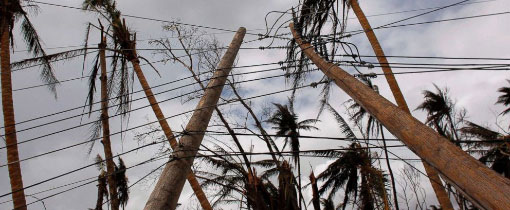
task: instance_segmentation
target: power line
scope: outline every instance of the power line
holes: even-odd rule
[[[20,160],[16,162],[21,162],[32,159],[51,154],[57,152],[65,150],[78,146],[93,142],[102,138],[103,137],[98,137],[92,139],[71,145],[54,150],[29,157]],[[249,100],[257,98],[264,97],[294,90],[308,87],[312,87],[316,84],[312,84],[289,89],[282,90],[274,92],[258,95],[243,99],[245,100]],[[113,136],[124,132],[136,129],[155,123],[160,121],[153,121],[148,123],[147,123],[126,129],[125,130],[112,133],[108,136]],[[213,107],[217,107],[215,106],[205,107],[198,109],[191,110],[184,112],[172,115],[163,119],[165,120],[186,114],[191,113],[195,111]],[[227,102],[222,103],[218,103],[217,106],[221,106],[224,105],[234,103],[239,101],[238,99],[234,99]],[[24,143],[35,140],[42,137],[39,137],[19,142],[16,144]],[[15,162],[0,165],[0,167],[4,167]],[[62,132],[70,129],[68,128],[58,132]],[[2,148],[2,149],[7,147],[12,145],[8,145]],[[45,135],[43,136],[49,136]]]
[[[47,117],[56,115],[84,108],[85,106],[78,106],[80,107],[76,107],[57,112],[26,120],[18,122],[15,125],[21,124],[32,121],[45,118]],[[273,65],[277,64],[281,65],[287,61],[283,62],[278,62],[259,64],[254,64],[242,66],[236,66],[231,68],[243,68],[256,67],[268,65]],[[193,78],[193,76],[189,76],[182,78],[171,81],[150,87],[151,88],[155,88],[174,83],[188,79]],[[240,75],[245,75],[247,74],[258,73],[280,69],[281,68],[276,68],[272,69],[268,69],[249,72],[240,73],[234,74],[235,73],[231,74],[235,76]],[[203,74],[207,74],[215,71],[216,70],[222,70],[220,69],[216,69],[212,70],[198,73],[197,76],[199,76]],[[128,94],[130,95],[136,93],[142,92],[146,89],[141,88],[143,89],[139,90],[138,90]],[[115,97],[111,97],[106,100],[110,100],[115,99]],[[95,102],[91,105],[94,105],[100,103],[100,101],[96,102]],[[184,86],[189,86],[197,83],[191,83]],[[75,80],[80,78],[82,77],[77,77],[79,78],[73,78],[69,80]],[[213,78],[209,78],[204,80],[205,82]],[[156,95],[160,94],[161,93],[157,93]],[[144,65],[148,65],[146,64],[141,64]],[[159,61],[157,62],[161,62],[163,61]],[[4,128],[3,126],[0,128]],[[91,76],[86,76],[89,77]],[[25,87],[28,88],[30,87]],[[165,91],[168,92],[170,91]],[[124,96],[126,95],[121,95]]]
[[[71,116],[41,124],[19,130],[15,133],[20,133],[26,131],[60,122],[79,117],[84,115],[82,114],[77,114],[72,116]],[[23,141],[19,141],[18,144],[48,136],[77,128],[82,127],[86,125],[92,124],[100,120],[96,120],[82,124],[66,129],[65,129],[48,134]],[[282,74],[271,76],[258,78],[236,82],[233,84],[238,84],[274,78],[287,76],[290,74]],[[167,102],[172,100],[203,91],[201,88],[197,90],[192,91],[164,100],[158,102],[161,103]],[[159,92],[153,95],[158,95],[180,89],[185,87],[194,85],[196,83],[192,83],[185,85]],[[280,70],[280,68],[272,68],[274,69],[269,69],[250,72],[238,74],[236,75],[243,75],[247,74],[267,72],[271,71]],[[153,104],[149,104],[130,110],[126,113],[137,111],[151,106]],[[118,113],[108,117],[108,119],[117,117],[126,114],[124,113]],[[145,98],[144,96],[134,99],[130,100],[129,103],[136,101],[141,100]],[[99,112],[102,109],[97,109],[95,110],[89,111],[89,113]],[[1,150],[11,145],[7,145],[4,147],[0,147]],[[108,109],[116,106],[112,105],[107,107]],[[316,71],[319,69],[309,70],[310,71]],[[8,134],[3,134],[5,135],[0,135],[0,137],[6,135]],[[215,79],[216,78],[211,78],[207,80]],[[214,88],[218,86],[216,86],[208,88]],[[297,74],[295,73],[289,73],[292,74]],[[227,75],[227,77],[232,75]],[[100,103],[99,101],[95,103]]]
[[[243,155],[269,155],[275,152],[232,152],[234,153],[223,154],[219,154],[203,155],[199,153],[196,155],[179,157],[175,157],[172,155],[170,155],[170,161],[186,158],[215,157],[234,156]],[[97,162],[84,166],[75,169],[44,180],[17,190],[4,194],[0,195],[0,198],[10,195],[15,192],[33,187],[56,179],[85,169],[92,166],[96,165],[107,160],[106,159],[99,162]],[[375,146],[371,147],[348,148],[328,149],[303,150],[297,151],[297,153],[307,153],[333,151],[345,151],[365,149],[382,148],[381,146]],[[128,153],[134,151],[138,150],[142,148],[156,144],[156,142],[148,144],[135,148],[129,151],[113,156],[112,159]],[[280,154],[292,154],[296,153],[296,151],[281,151]],[[391,145],[386,148],[401,147],[405,147],[405,145]],[[198,150],[186,150],[189,151],[197,151],[195,152],[204,151],[208,151],[206,150],[196,149]],[[159,143],[163,142],[167,142],[166,138]]]

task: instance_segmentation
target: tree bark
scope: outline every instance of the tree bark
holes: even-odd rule
[[[100,78],[101,84],[101,115],[100,117],[102,125],[102,140],[101,142],[103,146],[107,171],[107,182],[109,189],[111,210],[119,210],[119,203],[117,191],[117,184],[115,178],[115,165],[112,152],[111,146],[109,124],[108,103],[108,99],[106,61],[105,51],[106,45],[106,38],[102,36],[102,40],[99,46],[100,52],[100,58],[101,74]]]
[[[366,17],[360,7],[357,0],[350,0],[352,8],[358,19],[373,49],[382,68],[383,72],[392,92],[398,107],[410,114],[411,114],[407,104],[389,64],[386,58],[383,50],[379,42]],[[437,171],[430,167],[427,163],[423,163],[426,173],[428,176],[439,203],[444,210],[453,210],[453,207],[447,193],[445,188],[442,183]]]
[[[221,94],[222,90],[245,34],[246,29],[241,27],[237,32],[225,55],[223,56],[213,77],[204,93],[186,127],[186,131],[191,131],[193,134],[184,135],[181,139],[178,148],[173,153],[173,159],[165,167],[144,209],[147,210],[171,210],[175,209],[181,192],[184,185],[184,178],[191,172],[190,168],[193,163],[194,158],[201,143],[206,129],[213,112]]]
[[[6,144],[8,169],[11,187],[13,204],[14,209],[24,210],[27,209],[23,186],[22,175],[19,160],[16,129],[15,126],[15,120],[13,102],[11,73],[10,62],[10,46],[9,23],[4,19],[2,24],[1,33],[0,60],[1,58],[1,79],[2,101],[2,107],[4,118],[4,128]]]
[[[510,181],[481,163],[466,153],[433,130],[413,117],[408,113],[395,105],[334,64],[326,61],[317,54],[309,43],[304,43],[296,32],[291,22],[290,28],[297,43],[304,52],[312,61],[320,69],[342,89],[389,130],[394,135],[401,140],[416,154],[450,180],[483,207],[487,209],[510,209]]]

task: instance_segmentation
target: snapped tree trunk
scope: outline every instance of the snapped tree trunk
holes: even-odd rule
[[[493,171],[437,133],[432,129],[419,121],[403,110],[384,98],[364,84],[334,64],[326,61],[320,57],[310,43],[304,43],[294,29],[294,25],[291,22],[290,27],[296,42],[304,52],[311,60],[327,77],[331,79],[352,98],[380,122],[394,135],[401,140],[416,154],[422,159],[437,170],[453,183],[464,191],[468,195],[484,208],[489,209],[510,209],[510,180]]]
[[[1,44],[0,48],[1,70],[1,80],[2,102],[2,107],[4,119],[4,128],[6,144],[8,171],[11,185],[12,197],[14,209],[24,210],[27,209],[23,186],[22,175],[19,160],[16,129],[15,126],[15,120],[13,103],[11,74],[10,61],[10,46],[9,23],[3,20],[1,31]]]
[[[366,17],[360,7],[357,0],[350,0],[351,6],[359,21],[373,49],[382,68],[383,72],[399,108],[400,108],[410,114],[411,114],[408,107],[404,97],[399,87],[395,77],[388,62],[386,58],[383,50],[379,42]],[[444,210],[453,210],[453,207],[447,193],[445,188],[442,183],[438,173],[431,166],[424,162],[423,164],[439,203]],[[398,209],[398,203],[395,203],[395,204]]]
[[[111,210],[119,210],[119,203],[117,191],[117,184],[115,180],[115,165],[112,152],[111,146],[109,125],[108,102],[108,92],[107,88],[108,86],[107,82],[106,61],[105,51],[106,45],[106,38],[102,36],[102,40],[99,45],[100,53],[100,58],[101,74],[100,78],[101,84],[101,115],[100,117],[102,125],[102,140],[101,142],[103,146],[107,171],[107,175],[106,178],[109,189]]]
[[[214,72],[213,79],[209,83],[190,120],[187,125],[185,130],[193,133],[185,135],[181,138],[178,148],[173,153],[172,158],[165,167],[158,181],[145,206],[144,210],[171,210],[175,209],[184,185],[185,177],[191,172],[190,168],[193,163],[194,158],[201,143],[207,126],[221,94],[222,90],[245,34],[246,29],[241,27],[237,32],[224,56],[222,58],[215,73]]]

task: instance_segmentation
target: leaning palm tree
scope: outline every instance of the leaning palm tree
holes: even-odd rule
[[[19,209],[26,209],[26,202],[23,188],[22,175],[20,167],[15,125],[15,120],[12,93],[12,85],[10,59],[10,46],[14,46],[12,33],[15,27],[17,21],[21,20],[21,25],[20,29],[23,39],[26,43],[29,51],[35,56],[45,56],[46,54],[42,47],[40,38],[32,24],[29,18],[29,14],[25,9],[38,9],[32,5],[29,5],[30,0],[4,0],[0,2],[0,49],[1,71],[2,104],[4,119],[4,126],[7,149],[7,156],[9,176],[10,179],[14,208]],[[49,60],[44,60],[41,73],[41,78],[50,85],[48,85],[51,91],[55,92],[55,86],[58,82],[54,75]]]
[[[285,149],[286,145],[289,144],[291,149],[294,162],[297,166],[298,175],[298,179],[299,193],[301,190],[301,167],[299,151],[300,144],[299,141],[300,130],[318,130],[318,128],[312,125],[310,125],[319,121],[316,119],[307,119],[302,121],[298,121],[298,116],[294,113],[293,106],[293,100],[289,98],[289,106],[275,103],[277,110],[267,121],[275,126],[274,129],[278,129],[277,130],[276,136],[285,136],[285,142],[282,150]],[[299,197],[300,202],[302,199],[301,192]]]
[[[149,61],[138,54],[136,50],[136,35],[128,27],[124,19],[121,18],[121,12],[117,9],[115,0],[85,0],[82,5],[82,9],[96,12],[106,19],[109,23],[108,32],[112,34],[107,34],[111,43],[110,44],[113,54],[111,57],[113,69],[120,67],[119,72],[124,78],[129,78],[130,75],[127,68],[128,61],[132,66],[134,71],[155,114],[162,129],[172,148],[177,148],[177,142],[169,125],[165,118],[140,66],[141,59],[146,62],[155,69]],[[129,79],[125,79],[126,82],[121,85],[118,92],[120,105],[122,114],[128,112],[129,108],[129,98],[130,94],[126,94],[130,89]],[[198,182],[191,172],[188,176],[191,186],[204,209],[212,209]]]

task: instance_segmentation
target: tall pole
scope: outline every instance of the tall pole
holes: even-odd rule
[[[386,79],[389,85],[391,91],[399,108],[400,108],[409,114],[411,114],[407,104],[389,64],[386,58],[383,50],[365,15],[358,4],[358,0],[350,0],[351,6],[361,25],[374,51],[381,66]],[[442,209],[447,210],[453,210],[453,207],[447,193],[445,188],[442,183],[438,173],[429,165],[425,162],[423,162],[426,174],[428,175],[430,182],[435,193],[439,203]],[[394,198],[396,207],[398,208],[398,203],[397,198]]]
[[[105,51],[106,47],[106,38],[102,34],[101,38],[101,42],[99,46],[101,72],[100,76],[101,86],[101,115],[100,117],[102,125],[102,140],[101,142],[103,146],[107,171],[107,182],[109,189],[111,209],[114,210],[119,210],[119,203],[117,191],[117,185],[114,174],[115,174],[115,164],[113,159],[113,155],[111,146],[110,135],[109,123],[108,104],[108,99],[106,61]]]
[[[290,28],[296,42],[307,56],[327,77],[331,79],[354,100],[386,127],[391,133],[401,140],[416,154],[422,159],[437,170],[455,185],[462,189],[468,195],[482,207],[486,209],[510,209],[510,180],[490,169],[466,153],[433,130],[413,117],[407,112],[398,107],[355,78],[339,67],[332,63],[326,61],[320,57],[310,43],[304,43],[300,36],[294,29],[294,25],[291,23]]]
[[[225,54],[218,65],[218,69],[214,72],[213,79],[209,83],[191,118],[188,123],[185,130],[194,132],[191,134],[184,135],[180,140],[178,148],[173,152],[172,161],[168,162],[163,171],[158,181],[145,206],[144,210],[174,210],[176,206],[183,188],[186,176],[191,172],[190,168],[193,163],[195,156],[204,136],[203,131],[207,129],[210,119],[218,101],[225,83],[243,39],[246,32],[245,28],[241,27],[237,32]]]

